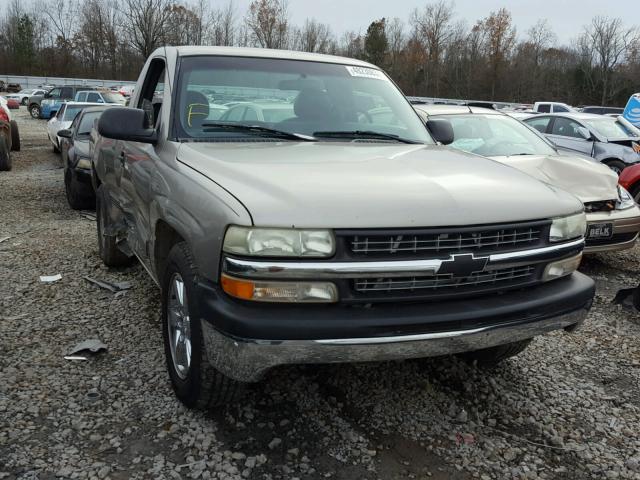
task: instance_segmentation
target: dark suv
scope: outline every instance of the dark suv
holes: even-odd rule
[[[65,85],[63,86],[56,86],[43,95],[34,95],[29,98],[28,103],[28,108],[30,113],[33,118],[50,118],[58,111],[54,106],[64,101],[72,101],[78,91],[95,90],[95,87],[80,85]],[[51,104],[47,108],[43,108],[43,100]]]

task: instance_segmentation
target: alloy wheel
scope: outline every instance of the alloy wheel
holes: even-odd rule
[[[183,279],[178,273],[174,273],[170,281],[169,288],[169,295],[167,303],[167,320],[168,336],[174,370],[180,379],[184,380],[188,375],[191,364],[192,351],[190,318],[188,311],[187,293]]]

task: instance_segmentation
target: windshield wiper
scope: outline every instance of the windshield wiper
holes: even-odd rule
[[[343,137],[356,138],[368,138],[375,139],[392,140],[409,144],[419,144],[420,142],[403,138],[397,135],[365,130],[355,130],[353,131],[322,131],[314,132],[314,137],[332,137],[339,138]]]
[[[277,137],[295,140],[310,141],[317,141],[314,137],[302,134],[289,132],[256,125],[237,124],[218,122],[208,122],[202,124],[203,130],[205,132],[212,132],[220,130],[232,130],[250,133],[262,134],[266,134]]]

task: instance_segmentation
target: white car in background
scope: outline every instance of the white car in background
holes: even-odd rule
[[[57,134],[61,130],[69,128],[76,115],[85,107],[100,105],[105,105],[102,103],[76,102],[66,102],[61,105],[55,116],[48,121],[47,128],[48,136],[53,146],[54,153],[60,153],[60,138]]]
[[[21,105],[26,106],[28,102],[29,97],[36,95],[43,95],[47,91],[43,89],[24,89],[16,93],[11,93],[4,96],[8,99],[14,99],[18,101]]]

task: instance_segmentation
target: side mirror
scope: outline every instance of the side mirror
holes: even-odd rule
[[[426,123],[426,127],[431,134],[435,140],[444,145],[450,145],[454,140],[454,132],[451,124],[448,120],[442,119],[429,119]]]
[[[590,131],[585,127],[578,127],[577,131],[584,140],[592,140],[592,136]]]
[[[104,137],[117,140],[132,141],[153,144],[157,143],[157,134],[155,130],[149,126],[147,114],[142,110],[138,109],[121,107],[114,107],[106,110],[102,113],[98,121],[97,129],[99,134]]]
[[[49,98],[51,97],[50,93],[46,92],[45,94],[44,92],[43,98]]]
[[[73,132],[69,129],[65,129],[58,131],[57,135],[60,137],[69,138],[71,138]]]

